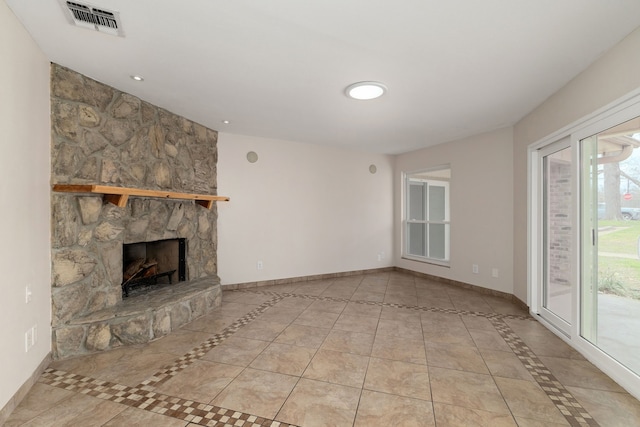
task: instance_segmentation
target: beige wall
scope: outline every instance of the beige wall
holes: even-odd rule
[[[593,112],[604,107],[630,92],[640,88],[640,27],[583,72],[520,121],[514,128],[514,227],[514,295],[525,301],[527,297],[527,215],[528,211],[527,194],[527,147],[546,136],[567,126]]]
[[[50,351],[50,218],[49,204],[50,148],[49,93],[49,62],[4,2],[0,1],[0,140],[3,149],[0,158],[0,194],[3,198],[0,213],[0,225],[3,242],[0,246],[0,270],[2,274],[2,296],[0,304],[0,408],[4,407],[15,393],[29,378]],[[25,354],[25,331],[36,323],[38,327],[38,344]],[[25,287],[28,283],[33,287],[33,301],[25,304]]]
[[[507,128],[397,156],[395,168],[395,230],[396,266],[434,275],[512,294],[512,248],[513,194],[512,179],[513,173],[512,128]],[[402,216],[402,172],[409,172],[443,164],[451,164],[452,174],[450,188],[451,235],[450,239],[451,257],[450,267],[443,267],[400,258],[402,230],[400,223]],[[479,265],[479,274],[472,273],[472,264]],[[491,277],[492,268],[498,268],[498,278]]]
[[[504,129],[394,157],[268,139],[219,134],[218,193],[231,196],[231,203],[219,203],[218,271],[224,284],[384,267],[394,265],[514,294],[526,301],[527,145],[640,87],[640,28],[518,123],[514,129]],[[49,62],[4,3],[0,3],[0,125],[3,154],[0,158],[0,183],[3,206],[0,217],[5,244],[1,246],[0,261],[4,290],[0,305],[0,323],[11,326],[0,328],[0,408],[4,406],[50,351],[50,235],[49,182],[50,171]],[[401,172],[448,163],[452,168],[452,202],[451,268],[446,268],[400,259]],[[30,352],[24,352],[24,332],[37,323],[39,342]],[[252,149],[261,157],[256,164],[247,163],[245,154]],[[33,287],[33,302],[25,305],[24,294],[27,283]],[[368,172],[369,164],[375,164],[379,170],[374,176]],[[471,273],[471,264],[480,265],[480,274]],[[491,268],[499,268],[499,278],[491,278]],[[255,269],[258,259],[264,262],[264,270]]]
[[[230,203],[218,203],[218,255],[219,275],[223,284],[232,284],[392,266],[393,218],[392,157],[293,142],[220,133],[218,141],[218,194],[230,196]],[[248,151],[255,151],[260,159],[255,163],[249,163],[245,157]],[[376,165],[377,173],[371,174],[368,167],[372,164]],[[256,262],[263,261],[263,270],[257,270]],[[378,254],[383,252],[385,257],[378,262]]]

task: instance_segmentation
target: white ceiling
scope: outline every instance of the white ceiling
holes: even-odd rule
[[[86,3],[119,12],[126,37],[117,37],[69,25],[59,0],[5,0],[51,60],[219,131],[320,144],[381,153],[400,153],[512,125],[640,25],[640,0],[631,0],[259,0],[91,0]],[[346,85],[363,80],[379,80],[390,89],[384,97],[374,101],[354,101],[343,96]],[[136,84],[129,75],[143,75],[146,81]]]

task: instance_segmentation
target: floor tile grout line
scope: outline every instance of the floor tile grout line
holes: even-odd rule
[[[229,292],[257,293],[274,297],[238,319],[221,331],[188,353],[177,359],[173,364],[166,367],[136,387],[116,385],[122,389],[129,389],[161,395],[153,391],[154,387],[166,381],[206,354],[210,350],[238,331],[242,327],[256,319],[267,310],[285,298],[298,298],[348,303],[353,303],[412,310],[424,312],[438,312],[452,314],[483,317],[488,319],[513,349],[514,345],[504,337],[510,333],[526,347],[526,346],[503,320],[508,319],[531,320],[530,316],[508,314],[476,312],[436,307],[413,306],[402,304],[377,302],[362,300],[353,301],[347,298],[340,298],[315,295],[298,294],[283,292],[248,290],[234,290]],[[561,384],[553,377],[552,387],[559,385],[566,394],[557,398],[566,402],[568,397],[574,400],[569,405],[581,407],[583,413],[576,410],[577,416],[572,415],[571,410],[560,404],[565,410],[563,414],[572,425],[585,425],[594,426],[598,425]],[[531,369],[521,355],[514,351],[527,369]],[[272,426],[280,425],[284,426],[289,425],[273,420],[265,420],[273,422]],[[102,384],[110,384],[106,381],[94,380],[87,377],[87,381],[96,381]],[[237,411],[227,410],[245,416],[256,417]],[[508,331],[503,331],[497,326],[504,325]],[[545,366],[537,359],[537,366]],[[543,387],[544,392],[549,395],[550,391]],[[75,377],[84,378],[81,376],[70,374]],[[552,399],[558,407],[558,401]],[[538,358],[527,348],[536,359]],[[173,417],[183,420],[186,418]],[[266,425],[264,424],[251,424],[255,425]],[[539,383],[538,378],[534,376]],[[128,406],[141,407],[133,405]],[[545,368],[545,372],[549,371]]]
[[[195,361],[200,359],[209,351],[219,345],[236,332],[242,327],[252,322],[260,315],[284,298],[277,296],[257,307],[238,319],[218,333],[213,335],[202,343],[170,364],[164,367],[139,384],[138,387],[150,390],[167,381],[180,372],[188,367]]]
[[[276,412],[273,420],[277,420],[277,419],[289,398],[292,396],[293,392],[304,377],[304,373],[320,350],[320,346],[316,348],[313,355],[310,359],[306,366],[300,374],[299,376],[294,374],[283,374],[298,377],[295,384]],[[246,367],[244,367],[242,373],[248,369],[263,370],[255,367],[251,367],[251,365],[269,346],[264,348],[261,353],[256,356]],[[271,341],[272,345],[275,341],[275,339]],[[284,299],[285,298],[281,298],[280,301]],[[294,322],[292,320],[291,324]],[[325,340],[327,338],[325,335]]]
[[[511,328],[507,323],[500,319],[490,318],[491,323],[506,342],[538,384],[572,426],[590,426],[595,427],[599,425],[588,412],[560,382],[516,333]]]
[[[461,315],[474,316],[487,318],[502,337],[512,349],[516,355],[550,399],[572,426],[598,426],[598,424],[561,383],[551,373],[546,367],[511,328],[504,321],[505,319],[524,320],[534,320],[531,316],[476,312],[464,310],[446,309],[435,307],[410,306],[402,304],[365,301],[354,301],[344,298],[327,297],[292,293],[254,290],[236,290],[232,292],[241,292],[272,295],[277,296],[339,302],[364,304],[429,312],[438,312]]]
[[[425,326],[423,322],[421,317],[420,325],[423,338],[424,347],[425,355],[425,360],[427,369],[429,392],[431,406],[434,422],[437,427],[437,423],[438,424],[436,419],[435,408],[434,396],[432,382],[433,375],[432,377],[431,371],[429,367],[429,353],[427,350],[427,345],[428,341],[425,338]]]
[[[139,387],[132,387],[49,368],[41,376],[40,383],[117,403],[196,424],[207,426],[234,426],[295,427],[294,425],[280,422],[275,420],[192,400],[181,398],[143,389]]]

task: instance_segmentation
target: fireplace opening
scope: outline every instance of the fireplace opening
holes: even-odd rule
[[[172,284],[186,280],[185,253],[186,239],[180,238],[148,242],[141,242],[123,245],[123,279],[122,286],[123,298],[148,291],[157,285]]]

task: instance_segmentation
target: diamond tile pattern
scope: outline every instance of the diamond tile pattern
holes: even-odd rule
[[[492,425],[476,420],[500,420],[500,425],[517,425],[522,416],[514,406],[527,400],[502,399],[500,387],[535,388],[538,408],[527,408],[531,422],[545,425],[545,419],[565,420],[571,426],[599,426],[598,422],[544,364],[507,322],[534,322],[529,314],[506,302],[493,305],[508,309],[484,312],[439,307],[491,306],[480,293],[396,272],[388,272],[253,288],[224,292],[222,313],[209,315],[210,323],[225,325],[193,348],[134,387],[124,385],[108,375],[109,367],[100,365],[100,355],[83,356],[83,360],[55,361],[39,379],[40,387],[49,387],[113,402],[128,408],[152,412],[192,425],[215,426],[248,426],[361,425],[383,415],[385,420],[419,419],[422,425],[435,425],[445,419],[456,419],[483,425]],[[197,383],[200,378],[188,378],[190,365],[213,363],[210,351],[217,347],[221,354],[234,354],[239,345],[248,345],[245,357],[216,361],[217,366],[228,366],[233,371],[222,385],[200,402],[160,392],[158,385],[166,392],[172,378],[184,384]],[[252,322],[259,322],[265,312],[284,326],[276,337],[240,334],[230,338]],[[29,422],[48,409],[34,408],[27,397],[8,421],[12,425]],[[501,354],[518,367],[490,373],[484,366],[494,367]],[[296,370],[286,368],[274,352],[288,350],[288,357],[296,363]],[[417,305],[383,301],[410,301],[418,294],[418,301],[438,301],[438,306]],[[229,313],[243,307],[250,310],[230,323]],[[491,405],[473,400],[476,395],[500,400]],[[446,331],[448,337],[462,337],[449,342],[438,336],[439,331]],[[269,408],[269,412],[259,412],[253,400]],[[485,338],[479,348],[471,338]],[[636,405],[640,414],[640,403],[619,392]],[[359,398],[369,402],[369,406],[357,404]],[[407,408],[415,408],[416,414],[407,414]],[[201,318],[198,322],[199,328],[208,320]],[[462,298],[466,304],[455,304]],[[403,348],[394,349],[393,342]]]

